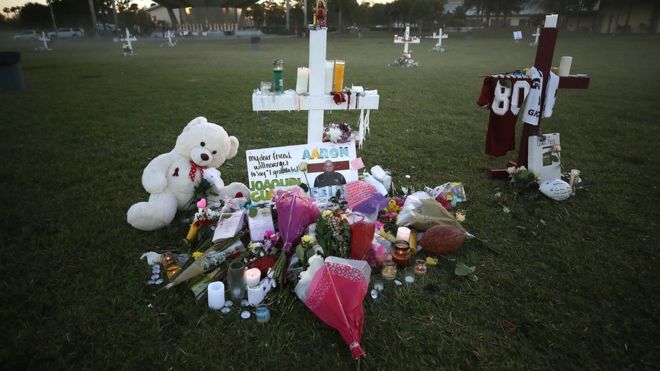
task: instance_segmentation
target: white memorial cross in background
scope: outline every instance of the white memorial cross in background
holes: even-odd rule
[[[418,37],[414,36],[411,39],[410,34],[410,26],[406,25],[404,36],[395,35],[394,42],[395,44],[399,44],[403,43],[404,45],[404,55],[410,57],[409,46],[409,44],[419,44],[421,41]]]
[[[126,27],[125,34],[126,32],[126,37],[120,40],[126,43],[122,44],[123,54],[124,55],[131,55],[135,52],[132,46],[132,41],[137,41],[137,39],[133,36],[131,36],[129,31]]]
[[[51,51],[52,49],[48,46],[48,42],[52,40],[47,36],[46,36],[45,32],[42,31],[42,33],[38,40],[43,42],[43,46],[37,49],[40,50]]]
[[[438,40],[437,44],[433,47],[433,51],[442,51],[442,52],[446,51],[446,47],[442,47],[442,39],[446,39],[448,38],[448,34],[443,34],[442,28],[440,28],[438,33],[437,35],[434,31],[433,36],[427,37],[429,38],[436,39]]]
[[[530,46],[537,46],[539,41],[540,31],[540,27],[537,27],[536,31],[537,32],[531,35],[535,38],[535,39],[533,43],[530,43]]]
[[[322,142],[323,136],[324,110],[363,110],[378,109],[379,103],[379,96],[376,90],[363,90],[357,86],[353,88],[347,102],[336,104],[333,100],[333,96],[324,92],[326,77],[326,54],[327,32],[326,28],[309,29],[309,88],[307,94],[297,94],[295,90],[290,89],[280,93],[263,92],[258,90],[253,92],[252,99],[253,111],[308,111],[308,126],[307,143],[314,143]],[[363,122],[367,122],[364,126],[368,128],[368,111]],[[362,143],[365,138],[358,138]],[[355,95],[359,92],[359,97]]]
[[[171,31],[169,29],[167,32],[168,46],[172,47],[176,46],[176,40],[173,39],[173,35]]]

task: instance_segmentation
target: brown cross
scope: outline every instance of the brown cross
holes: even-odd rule
[[[553,58],[558,32],[558,28],[544,28],[541,29],[534,65],[542,74],[544,78],[541,93],[541,103],[540,112],[543,113],[546,91],[546,87],[549,80],[549,75],[552,64]],[[512,166],[527,166],[528,154],[528,138],[539,133],[542,117],[542,113],[538,119],[538,126],[523,124],[523,129],[519,148],[518,157],[516,162],[508,162],[507,167]],[[559,89],[587,89],[591,78],[587,76],[565,76],[560,78],[559,83]],[[490,169],[488,174],[492,178],[503,178],[509,175],[505,169]]]

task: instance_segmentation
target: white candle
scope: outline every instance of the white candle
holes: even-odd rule
[[[334,61],[326,61],[325,66],[325,75],[324,94],[330,94],[332,90],[333,86],[334,70]]]
[[[558,15],[556,14],[546,15],[544,27],[547,28],[556,28],[557,26]]]
[[[396,240],[399,241],[404,241],[409,242],[411,231],[409,228],[405,227],[399,227],[397,231]]]
[[[309,69],[305,67],[300,67],[297,69],[296,92],[296,93],[300,95],[301,94],[307,93],[308,89],[309,73]]]
[[[562,56],[561,59],[559,69],[559,76],[569,76],[570,74],[571,67],[573,58],[570,56]]]
[[[253,268],[245,271],[245,279],[248,287],[254,287],[258,286],[261,278],[261,271],[257,268]]]
[[[223,282],[217,281],[218,282],[213,282],[209,284],[207,288],[208,304],[209,308],[216,310],[221,309],[225,304],[225,297],[224,286]]]

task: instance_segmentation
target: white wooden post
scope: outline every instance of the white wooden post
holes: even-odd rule
[[[316,30],[310,30],[309,55],[309,94],[312,99],[324,96],[325,76],[326,46],[327,38],[327,29],[323,28]],[[308,130],[307,143],[321,142],[323,134],[324,109],[310,109],[308,113]]]

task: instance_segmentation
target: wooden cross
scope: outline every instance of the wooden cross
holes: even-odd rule
[[[41,37],[38,38],[38,40],[43,42],[43,47],[42,45],[41,50],[45,50],[48,51],[53,50],[49,48],[48,43],[48,42],[52,40],[47,36],[46,36],[45,32],[42,31],[42,33]]]
[[[533,43],[530,43],[530,46],[538,46],[539,42],[540,31],[540,27],[537,27],[536,32],[533,34],[532,35],[535,39]]]
[[[556,14],[552,23],[553,16],[546,16],[546,21],[545,25],[540,31],[539,46],[538,44],[534,65],[543,76],[543,81],[541,93],[541,101],[540,112],[543,112],[545,100],[546,88],[549,79],[558,32],[556,25]],[[527,124],[523,124],[523,129],[521,137],[517,161],[508,163],[507,167],[514,166],[518,167],[523,166],[527,167],[528,155],[528,137],[539,134],[542,119],[542,115],[539,116],[537,126]],[[572,75],[570,76],[560,76],[558,89],[587,89],[591,79],[585,75]],[[490,169],[489,176],[493,178],[504,178],[509,176],[505,169]]]
[[[434,31],[433,36],[432,36],[428,38],[436,39],[439,41],[437,43],[433,48],[434,51],[444,51],[447,49],[446,48],[442,46],[442,39],[446,39],[448,38],[448,34],[443,34],[442,28],[440,28],[438,33],[437,35]]]
[[[121,45],[124,51],[124,55],[131,54],[133,54],[134,51],[132,45],[132,41],[137,41],[137,39],[133,36],[131,36],[129,31],[128,28],[125,29],[126,37],[120,41],[127,43]]]
[[[379,103],[379,96],[376,90],[362,90],[357,97],[357,89],[349,95],[346,102],[338,104],[333,100],[333,96],[324,92],[326,80],[326,58],[327,28],[309,28],[309,88],[307,94],[297,94],[295,90],[287,90],[281,93],[271,93],[259,91],[253,92],[252,99],[253,111],[297,111],[304,110],[308,111],[308,124],[307,143],[314,143],[322,142],[323,134],[324,110],[363,110],[378,109]]]
[[[168,46],[172,47],[176,46],[176,41],[173,40],[172,36],[173,36],[171,31],[169,29],[167,32]]]
[[[404,50],[403,54],[406,55],[410,55],[409,50],[409,44],[419,44],[421,41],[417,36],[410,37],[410,27],[407,23],[406,25],[405,32],[403,37],[398,35],[395,35],[394,40],[394,44],[398,43],[399,44],[403,43],[404,45]]]

